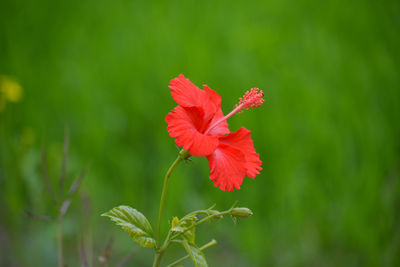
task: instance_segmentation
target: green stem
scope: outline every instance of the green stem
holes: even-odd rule
[[[168,265],[167,267],[172,267],[184,261],[185,260],[191,256],[187,255],[183,257]],[[216,240],[213,240],[199,248],[200,251],[202,251],[212,246],[217,244]]]
[[[233,205],[229,210],[223,211],[216,214],[210,215],[205,217],[196,223],[191,226],[187,228],[182,232],[177,233],[171,237],[172,233],[173,232],[169,231],[168,235],[163,244],[157,251],[158,252],[162,254],[169,246],[171,242],[175,240],[180,236],[186,232],[201,224],[214,218],[221,217],[219,216],[229,215],[234,207]],[[192,214],[205,213],[205,211],[197,211],[190,213]]]
[[[159,210],[158,221],[157,243],[159,247],[160,241],[160,235],[161,221],[163,208],[166,194],[168,184],[170,176],[173,171],[180,162],[181,160],[182,162],[182,157],[179,155],[172,165],[170,167],[165,176],[162,194],[161,197]]]
[[[155,258],[154,260],[153,267],[158,267],[158,265],[160,261],[162,256],[165,251],[173,241],[181,235],[199,225],[214,218],[226,215],[228,215],[232,212],[233,206],[231,209],[221,212],[217,214],[210,215],[204,218],[191,226],[191,227],[187,228],[182,232],[180,232],[171,237],[172,233],[173,232],[169,231],[168,235],[163,244],[156,252]],[[196,213],[201,213],[204,211],[196,211],[198,212],[193,212]],[[157,261],[157,266],[156,264]]]
[[[160,263],[161,259],[162,256],[164,251],[157,251],[154,258],[153,267],[158,267]]]
[[[231,209],[224,211],[220,212],[217,214],[210,215],[193,224],[193,225],[187,228],[182,232],[180,232],[171,237],[170,240],[173,240],[177,238],[181,235],[199,225],[214,218],[226,215],[228,215],[232,212],[233,206]],[[161,249],[162,250],[164,249],[164,245]],[[167,246],[170,244],[166,244]]]
[[[165,249],[160,249],[161,229],[161,221],[163,208],[167,189],[170,176],[178,164],[183,160],[187,159],[191,155],[185,150],[181,150],[178,157],[177,158],[170,167],[167,172],[165,176],[163,188],[160,201],[159,213],[158,217],[157,232],[157,241],[156,252],[154,260],[153,267],[158,267]]]

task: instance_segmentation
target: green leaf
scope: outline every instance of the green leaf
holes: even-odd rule
[[[196,216],[192,214],[188,214],[181,219],[180,220],[176,217],[173,218],[171,225],[171,231],[174,232],[178,232],[183,233],[183,237],[189,241],[190,243],[194,243],[195,241],[195,227],[193,227],[197,220],[198,220]],[[186,229],[191,228],[190,231]]]
[[[181,226],[180,225],[180,221],[178,217],[173,217],[173,219],[171,223],[171,231],[174,232],[184,232],[185,228]]]
[[[174,218],[173,216],[173,219],[171,223],[171,227],[173,228],[177,226],[179,222],[179,218],[175,216]]]
[[[145,216],[137,210],[127,206],[123,206],[116,207],[100,216],[107,216],[129,234],[130,237],[142,247],[152,248],[156,245],[156,241],[153,237],[153,231],[151,226],[149,222]]]
[[[183,242],[182,243],[185,249],[193,261],[196,267],[208,267],[205,256],[201,250],[194,244],[193,243],[189,243],[187,240],[183,240]]]
[[[189,241],[187,242],[194,243],[195,241],[195,228],[192,228],[191,230],[184,232],[183,237],[187,240]]]

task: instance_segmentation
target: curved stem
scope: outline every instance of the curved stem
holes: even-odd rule
[[[161,221],[163,208],[167,189],[168,184],[170,176],[176,167],[182,160],[187,160],[190,156],[190,155],[188,151],[182,149],[179,153],[178,157],[177,158],[170,167],[167,172],[165,176],[163,188],[160,201],[160,205],[158,218],[157,233],[157,244],[155,250],[155,255],[153,265],[153,267],[158,267],[160,263],[163,254],[165,250],[169,243],[168,242],[170,233],[168,233],[168,236],[163,246],[164,248],[160,248],[161,230],[160,232],[161,226]]]
[[[183,153],[181,153],[185,150],[181,150],[178,157],[170,167],[167,172],[165,176],[162,194],[161,196],[159,212],[158,218],[157,235],[157,247],[161,246],[160,245],[160,234],[161,222],[162,214],[164,203],[165,198],[168,184],[170,176],[173,171],[180,162],[184,159],[188,157],[187,155],[183,155]]]

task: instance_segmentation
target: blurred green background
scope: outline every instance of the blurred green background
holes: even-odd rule
[[[243,126],[251,130],[256,149],[263,162],[263,172],[253,180],[246,178],[240,191],[222,193],[208,178],[209,169],[206,158],[194,158],[192,163],[180,165],[172,177],[166,201],[164,220],[218,203],[216,209],[225,210],[236,200],[253,210],[254,215],[235,224],[228,218],[199,227],[197,233],[200,245],[215,237],[219,244],[206,252],[210,266],[400,266],[400,5],[398,1],[125,1],[21,1],[1,0],[0,5],[0,73],[2,81],[0,99],[0,266],[55,266],[57,261],[56,224],[29,218],[24,211],[42,215],[55,215],[55,210],[42,178],[41,149],[46,148],[49,173],[53,186],[57,189],[63,151],[64,128],[69,128],[70,140],[66,186],[70,185],[82,168],[90,161],[91,165],[78,196],[74,198],[64,224],[64,250],[67,266],[79,266],[79,240],[83,239],[92,251],[93,262],[98,264],[98,258],[113,235],[114,245],[108,266],[113,266],[133,250],[133,255],[126,266],[150,266],[153,252],[138,247],[125,233],[100,214],[120,204],[131,205],[144,213],[155,224],[164,173],[177,155],[175,144],[166,131],[165,115],[176,105],[170,96],[168,83],[181,72],[198,85],[207,84],[221,95],[224,114],[229,112],[248,88],[257,87],[265,91],[266,101],[262,107],[232,117],[229,121],[232,132]],[[165,257],[164,265],[184,254],[175,246]]]

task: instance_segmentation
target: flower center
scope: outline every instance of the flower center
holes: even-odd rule
[[[250,106],[251,107],[253,108],[261,106],[265,100],[261,97],[265,97],[263,91],[258,88],[251,88],[250,91],[246,91],[246,92],[243,97],[239,98],[239,104],[236,104],[234,109],[228,114],[214,123],[206,130],[204,134],[206,135],[207,134],[220,123],[226,120],[236,113],[240,112],[244,110],[248,110]]]

